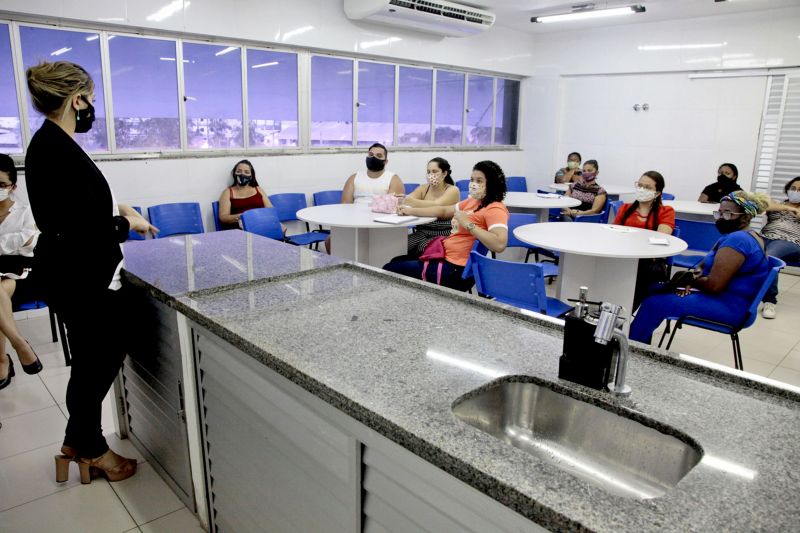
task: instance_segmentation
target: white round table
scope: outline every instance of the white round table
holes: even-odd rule
[[[526,224],[515,229],[514,234],[518,239],[529,244],[561,252],[559,260],[558,297],[565,301],[570,298],[577,298],[580,286],[589,286],[589,300],[610,302],[624,306],[628,314],[625,331],[629,325],[637,274],[638,260],[642,258],[661,258],[678,254],[687,249],[687,243],[678,238],[655,231],[605,224],[573,222]],[[650,237],[667,240],[668,244],[650,244]]]
[[[621,195],[635,194],[636,190],[633,186],[625,186],[603,183],[601,179],[598,184],[605,189],[610,201],[618,200]],[[563,192],[567,191],[570,185],[566,183],[556,183],[548,185],[551,189]]]
[[[702,203],[697,201],[677,200],[665,200],[663,204],[673,208],[676,213],[676,218],[680,218],[688,220],[713,221],[713,211],[719,210],[719,204],[715,203]]]
[[[410,222],[402,224],[390,224],[373,221],[376,218],[389,215],[381,213],[373,213],[367,204],[335,204],[307,207],[297,212],[297,218],[307,223],[331,227],[331,250],[332,254],[345,259],[356,261],[374,266],[381,267],[394,257],[407,254],[408,227],[431,222],[436,219],[432,217],[420,217]]]
[[[537,215],[537,222],[547,222],[549,219],[549,209],[559,208],[560,209],[574,207],[581,204],[580,200],[560,195],[556,195],[556,197],[547,197],[538,193],[524,192],[508,192],[503,202],[507,207],[519,212],[530,212]]]

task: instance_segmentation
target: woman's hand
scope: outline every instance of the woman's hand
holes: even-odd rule
[[[680,297],[684,297],[694,292],[692,288],[689,286],[685,286],[687,287],[680,287],[676,289],[676,294]]]
[[[420,205],[419,201],[417,199],[410,196],[406,196],[401,202],[407,206],[414,207],[419,207]]]
[[[126,216],[125,218],[129,221],[130,229],[143,236],[150,232],[154,235],[159,232],[158,228],[151,225],[147,220],[137,214],[136,216]]]
[[[410,215],[414,214],[412,212],[413,208],[411,206],[398,204],[397,211],[396,211],[398,215]]]
[[[464,227],[471,222],[469,217],[474,211],[455,211],[454,217],[460,226]]]

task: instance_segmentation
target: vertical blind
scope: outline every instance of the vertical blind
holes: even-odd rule
[[[756,191],[766,193],[776,200],[785,198],[784,187],[787,182],[800,174],[800,74],[783,74],[769,76],[766,98],[762,120],[756,162],[754,169],[753,186]]]

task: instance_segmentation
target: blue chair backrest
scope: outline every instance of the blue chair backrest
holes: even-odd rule
[[[662,200],[674,200],[675,198],[676,197],[672,194],[664,192],[662,192],[661,196]]]
[[[574,220],[575,222],[594,223],[602,223],[606,218],[606,211],[601,212],[596,214],[588,215],[580,215],[576,216]]]
[[[754,323],[758,315],[758,308],[768,289],[773,283],[778,275],[780,270],[786,266],[786,263],[782,260],[776,257],[768,256],[769,273],[761,287],[752,302],[750,306],[742,328],[748,327]]]
[[[159,229],[159,233],[156,234],[156,238],[162,238],[180,234],[195,234],[204,232],[202,217],[199,203],[193,202],[191,203],[174,203],[155,205],[148,208],[150,223]]]
[[[530,245],[521,241],[514,236],[513,231],[515,228],[525,225],[537,223],[537,215],[533,214],[515,213],[509,213],[508,230],[508,238],[507,247],[521,247],[530,248]]]
[[[469,195],[468,191],[459,190],[460,201],[462,201],[466,200],[469,196]]]
[[[708,252],[714,245],[721,236],[714,222],[710,222],[676,219],[676,227],[680,228],[681,237],[688,245],[688,250],[703,252]]]
[[[512,192],[528,192],[526,178],[522,176],[507,176],[506,179],[507,191]]]
[[[213,201],[212,204],[213,217],[214,219],[215,231],[221,231],[222,229],[221,223],[219,217],[219,201]]]
[[[677,238],[680,238],[680,229],[677,225],[673,228],[672,235],[673,236]],[[673,264],[674,260],[674,256],[670,256],[666,258],[666,264],[671,267]]]
[[[256,208],[245,211],[240,218],[243,230],[269,238],[283,241],[283,234],[280,222],[276,208]]]
[[[130,229],[128,237],[128,240],[145,240],[146,238],[145,236],[141,235],[136,232]],[[143,214],[142,213],[141,207],[137,206],[132,206],[132,208],[138,212],[139,214]]]
[[[471,264],[477,290],[481,294],[493,297],[499,301],[545,314],[547,310],[547,300],[542,266],[534,263],[524,263],[504,261],[481,255],[475,252],[471,252],[472,263]]]
[[[489,253],[489,249],[482,243],[477,239],[476,239],[471,249],[471,253],[476,252],[481,255],[485,256]],[[468,260],[462,273],[462,279],[466,280],[472,278],[473,276],[471,264],[472,264],[472,254],[469,255]]]
[[[324,205],[337,204],[341,203],[342,190],[328,190],[324,191],[317,192],[313,194],[313,201],[315,206]]]
[[[470,180],[459,180],[455,182],[455,184],[461,192],[462,191],[468,192]]]
[[[275,209],[276,209],[278,218],[281,222],[297,220],[296,212],[307,207],[307,202],[305,194],[301,193],[283,193],[270,195],[269,199]]]
[[[614,221],[619,212],[620,208],[624,205],[624,200],[617,200],[615,201],[609,201],[607,205],[608,205],[608,218],[607,222],[612,225]]]
[[[414,191],[421,184],[413,183],[404,183],[405,193],[407,195]]]

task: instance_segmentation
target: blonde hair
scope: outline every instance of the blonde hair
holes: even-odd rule
[[[61,109],[64,104],[65,100],[78,93],[92,93],[94,89],[94,84],[88,72],[77,64],[65,61],[47,62],[46,61],[27,69],[26,74],[28,87],[31,97],[33,106],[41,113],[48,116]]]
[[[772,203],[770,198],[767,194],[738,190],[722,198],[721,201],[728,200],[733,202],[742,207],[745,213],[753,217],[763,213]]]

